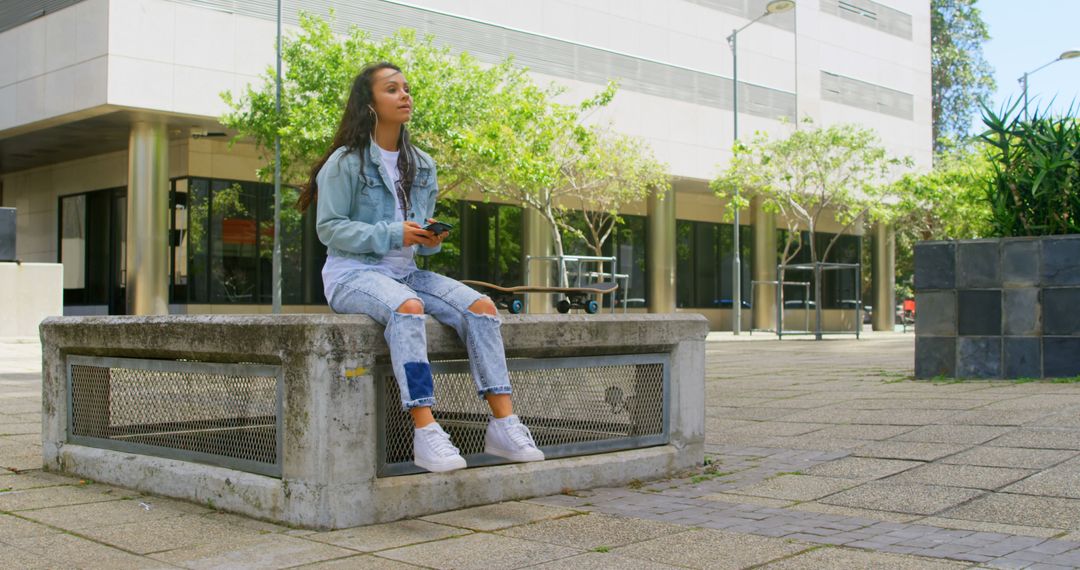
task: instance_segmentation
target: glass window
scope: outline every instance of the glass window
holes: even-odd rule
[[[86,278],[85,271],[86,241],[86,195],[77,195],[61,198],[61,232],[60,257],[63,267],[63,289],[85,289]]]
[[[630,307],[645,307],[647,303],[646,252],[647,238],[646,234],[647,228],[646,217],[629,215],[623,215],[624,223],[613,233],[617,258],[618,273],[630,275],[627,290],[619,294],[620,303],[624,302]]]
[[[843,268],[822,271],[822,307],[831,309],[840,308],[855,309],[857,296],[858,275],[855,269]],[[860,263],[862,250],[862,237],[853,235],[841,235],[824,260],[828,263]],[[810,282],[809,296],[811,303],[815,300],[814,277],[812,270],[796,270],[788,269],[783,277],[785,281]],[[787,285],[784,289],[785,306],[792,308],[801,307],[805,291],[803,286]],[[808,232],[800,232],[801,248],[788,264],[811,263],[811,256]],[[818,256],[825,256],[825,251],[836,234],[820,232],[815,235],[815,243]],[[778,259],[782,254],[787,232],[780,229],[778,239]]]
[[[676,299],[678,308],[732,308],[732,281],[734,241],[733,225],[680,220],[676,224],[677,243],[676,248]],[[741,295],[742,305],[745,309],[751,306],[750,289],[752,254],[752,228],[741,225],[740,239]]]

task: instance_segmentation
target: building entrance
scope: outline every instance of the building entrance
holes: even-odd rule
[[[111,314],[126,314],[125,286],[126,282],[126,188],[122,187],[60,197],[59,261],[64,267],[64,311],[66,315]]]

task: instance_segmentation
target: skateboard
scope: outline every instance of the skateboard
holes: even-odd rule
[[[567,313],[572,309],[584,309],[587,314],[596,314],[599,309],[599,302],[588,297],[592,295],[602,295],[612,293],[618,289],[618,285],[613,282],[607,282],[595,283],[588,287],[569,287],[521,286],[505,287],[481,281],[471,280],[465,280],[461,282],[489,295],[497,305],[506,309],[513,314],[519,314],[523,309],[523,302],[517,296],[527,293],[548,293],[563,294],[567,297],[560,300],[556,306],[559,313]]]

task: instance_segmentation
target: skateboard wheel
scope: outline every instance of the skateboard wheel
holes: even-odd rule
[[[588,314],[594,314],[598,312],[599,308],[598,303],[594,300],[589,300],[585,305],[585,309]]]
[[[511,314],[519,314],[523,309],[523,302],[518,299],[513,299],[508,305],[508,309]]]
[[[564,314],[569,312],[572,306],[570,301],[566,299],[561,299],[557,304],[557,309],[560,313],[564,313]]]

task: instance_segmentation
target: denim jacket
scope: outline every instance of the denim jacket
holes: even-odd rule
[[[317,174],[317,236],[328,247],[328,255],[352,258],[368,264],[377,264],[388,251],[403,247],[404,223],[394,221],[396,202],[391,179],[383,164],[378,148],[372,143],[368,147],[362,173],[359,152],[350,152],[343,146],[335,150]],[[427,219],[433,217],[438,189],[434,162],[429,155],[417,149],[419,156],[416,174],[412,185],[410,210],[405,219],[425,225]],[[435,247],[418,246],[417,253],[421,255],[431,255],[441,250],[441,244]]]

